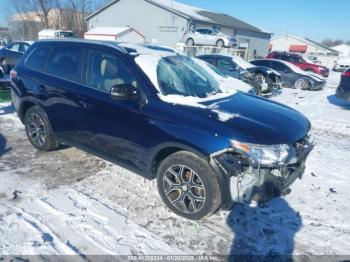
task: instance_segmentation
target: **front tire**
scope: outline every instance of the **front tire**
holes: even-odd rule
[[[310,83],[307,79],[303,78],[299,78],[294,84],[294,88],[296,89],[303,90],[309,90],[310,88]]]
[[[221,48],[224,47],[225,43],[224,45],[224,41],[220,39],[220,41],[219,39],[216,43],[216,46]]]
[[[167,157],[160,165],[157,174],[157,183],[160,196],[168,208],[176,214],[191,220],[198,220],[211,215],[217,211],[221,204],[221,192],[218,180],[208,162],[194,154],[186,151],[179,151]]]
[[[24,121],[26,133],[28,138],[31,143],[37,150],[42,151],[49,151],[59,148],[59,143],[55,138],[52,131],[49,121],[44,111],[38,106],[33,106],[26,111]]]

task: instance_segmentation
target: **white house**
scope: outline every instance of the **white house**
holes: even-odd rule
[[[226,14],[218,13],[189,5],[184,4],[171,0],[112,0],[100,9],[90,15],[87,19],[90,30],[99,27],[121,27],[129,26],[142,33],[145,37],[145,42],[154,43],[175,47],[187,30],[199,28],[214,28],[234,37],[238,40],[238,46],[248,49],[253,56],[265,56],[268,54],[269,42],[271,38],[271,33],[248,23]]]
[[[84,34],[84,38],[86,39],[95,40],[116,40],[121,42],[136,43],[143,43],[145,42],[145,38],[142,34],[131,27],[97,27],[90,30]]]
[[[339,52],[331,48],[325,46],[319,43],[314,41],[303,37],[287,34],[271,39],[270,44],[270,51],[280,51],[293,52],[297,53],[304,54],[319,56],[338,56]]]
[[[344,44],[340,44],[342,45],[335,46],[331,48],[339,52],[340,53],[339,56],[344,57],[350,57],[350,45]]]

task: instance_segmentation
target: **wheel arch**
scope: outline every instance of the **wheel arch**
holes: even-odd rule
[[[28,109],[32,107],[38,105],[32,101],[24,101],[21,105],[19,109],[18,115],[22,123],[24,123],[24,118],[26,113]]]
[[[179,143],[165,143],[158,146],[154,149],[152,151],[150,159],[150,164],[148,168],[150,177],[151,179],[155,179],[157,175],[157,171],[160,164],[165,158],[174,153],[181,151],[187,151],[195,154],[204,159],[205,159],[207,162],[209,158],[202,152],[187,145],[186,145]]]
[[[223,38],[218,38],[220,39],[217,39],[216,44],[217,46],[218,42],[222,41],[220,42],[223,42],[223,46],[227,45],[226,44],[225,40]]]
[[[192,39],[194,45],[195,43],[194,38],[190,36],[190,38],[189,36],[186,40],[186,45],[190,39],[191,41]]]
[[[208,162],[209,165],[212,169],[218,180],[220,187],[222,201],[221,206],[222,209],[227,210],[232,207],[232,202],[230,196],[229,179],[227,176],[213,159],[211,155],[208,155],[192,147],[183,144],[177,143],[165,143],[155,149],[150,159],[149,175],[150,179],[155,179],[157,176],[157,171],[159,166],[164,159],[170,155],[177,152],[182,151],[187,151],[193,153]]]

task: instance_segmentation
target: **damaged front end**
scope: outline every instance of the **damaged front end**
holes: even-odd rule
[[[253,87],[257,95],[265,97],[268,97],[275,96],[281,93],[282,84],[281,79],[280,77],[272,73],[268,73],[262,74],[264,73],[254,70],[256,71],[251,71],[247,70],[242,76],[241,79]]]
[[[250,204],[253,201],[260,203],[265,202],[272,198],[288,194],[292,190],[288,189],[297,178],[301,179],[305,169],[305,162],[307,157],[315,145],[312,139],[309,135],[298,141],[292,145],[285,145],[265,146],[240,143],[232,140],[232,148],[216,153],[211,156],[214,161],[227,176],[229,180],[230,194],[233,202]]]

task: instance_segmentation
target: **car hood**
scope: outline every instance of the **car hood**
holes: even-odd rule
[[[217,133],[232,139],[249,143],[269,145],[278,144],[291,144],[303,137],[309,132],[311,125],[307,118],[300,113],[284,105],[254,96],[238,92],[235,95],[214,101],[201,102],[206,107],[201,110],[196,110],[197,114],[200,114],[204,121],[211,121],[210,129],[215,127]]]

